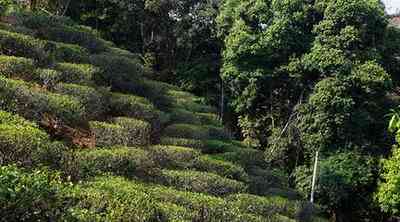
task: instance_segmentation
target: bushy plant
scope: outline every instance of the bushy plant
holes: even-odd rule
[[[151,102],[146,99],[145,98],[127,94],[113,93],[110,100],[110,106],[114,115],[119,116],[125,116],[148,120],[148,121],[153,120],[157,117],[156,109]]]
[[[219,128],[211,126],[202,126],[187,124],[175,124],[168,126],[164,131],[165,135],[171,137],[183,138],[196,139],[228,139],[229,137],[225,132],[223,128]]]
[[[113,122],[118,125],[122,127],[127,131],[128,135],[128,144],[126,145],[133,146],[137,145],[141,146],[144,146],[150,144],[151,129],[151,125],[148,123],[142,120],[135,119],[124,117],[113,118]]]
[[[163,214],[160,216],[164,216],[163,212],[157,211],[157,202],[153,201],[149,194],[140,189],[141,186],[120,177],[98,177],[93,181],[82,185],[71,194],[71,195],[76,201],[73,208],[69,209],[75,220],[80,221],[129,221],[146,222],[158,214]]]
[[[0,203],[1,221],[56,221],[61,220],[66,217],[68,213],[67,208],[68,207],[66,199],[63,194],[65,185],[61,181],[58,175],[49,172],[45,170],[36,170],[30,173],[26,172],[14,166],[0,166]]]
[[[247,148],[243,149],[243,148],[237,150],[233,152],[230,152],[214,155],[214,157],[219,159],[228,161],[239,164],[245,168],[246,169],[256,166],[262,167],[266,165],[265,162],[263,154],[261,151],[255,149]]]
[[[34,89],[32,85],[23,81],[13,80],[2,77],[0,77],[0,95],[2,102],[1,107],[5,110],[15,112],[29,119],[41,120],[44,114],[51,114],[69,124],[76,124],[81,122],[84,120],[85,112],[84,108],[77,99],[69,96],[45,92]]]
[[[5,55],[21,57],[25,57],[34,59],[40,63],[38,64],[48,64],[50,59],[48,54],[45,49],[45,43],[30,36],[25,35],[11,32],[3,30],[0,30],[0,53]]]
[[[206,193],[217,196],[243,192],[247,189],[244,183],[234,180],[229,179],[219,176],[215,174],[195,171],[181,171],[163,170],[163,174],[162,178],[165,185],[173,186],[181,190],[186,190],[194,192],[199,192]]]
[[[60,81],[67,83],[84,84],[90,84],[92,83],[92,79],[100,72],[98,68],[94,66],[87,64],[83,64],[63,63],[60,63],[56,64],[55,69],[56,70],[60,73],[61,77]]]
[[[60,82],[61,78],[61,74],[58,72],[52,69],[37,69],[33,71],[31,71],[33,74],[32,80],[45,87],[50,89],[54,87],[56,84]]]
[[[193,167],[200,155],[200,153],[194,149],[182,147],[172,146],[164,146],[159,145],[150,147],[150,153],[155,162],[159,164],[162,168],[181,169],[187,169]]]
[[[54,92],[61,94],[66,95],[72,96],[78,99],[88,112],[86,112],[87,116],[86,120],[87,119],[97,119],[102,116],[107,112],[107,101],[102,92],[97,91],[96,89],[91,87],[73,84],[65,84],[59,83],[54,88]]]
[[[190,139],[182,138],[164,137],[162,137],[161,140],[160,144],[164,145],[179,146],[184,147],[188,147],[199,150],[203,150],[204,146],[203,141],[201,140]]]
[[[196,114],[192,112],[181,108],[177,108],[170,110],[171,114],[171,122],[177,124],[186,124],[201,125],[201,124],[200,120]]]
[[[287,199],[280,197],[263,197],[247,194],[235,194],[228,197],[227,198],[228,203],[240,209],[245,212],[254,214],[261,215],[267,218],[275,215],[276,214],[280,214],[291,218],[295,218],[296,214],[301,207],[301,203],[297,201],[291,201]]]
[[[79,63],[88,63],[89,61],[89,53],[87,49],[79,46],[77,45],[69,44],[58,42],[51,42],[55,45],[55,49],[52,54],[52,55],[56,61],[60,62]]]
[[[100,147],[107,147],[119,145],[125,146],[128,145],[129,141],[129,132],[123,127],[119,125],[115,124],[108,123],[104,122],[92,121],[90,123],[89,121],[90,128],[96,139],[96,145]]]
[[[195,167],[197,170],[207,172],[214,173],[221,176],[231,179],[243,181],[247,181],[248,180],[248,176],[242,167],[234,164],[230,162],[214,159],[212,157],[208,156],[201,156],[198,161],[196,161]]]
[[[139,61],[120,56],[114,56],[106,53],[104,54],[94,55],[90,57],[90,62],[94,65],[100,67],[102,70],[101,75],[96,76],[96,82],[107,86],[111,86],[115,89],[119,91],[136,91],[138,86],[134,83],[137,83],[139,78],[143,75],[143,68]]]
[[[7,77],[9,77],[20,78],[29,80],[32,78],[32,74],[35,66],[33,60],[21,57],[7,56],[1,55],[0,58],[0,75]]]
[[[201,104],[201,99],[198,97],[196,97],[189,93],[172,89],[167,91],[167,95],[171,98],[175,107],[185,109],[193,112],[208,113],[216,113],[216,109],[212,107],[204,104]]]
[[[77,179],[84,179],[90,177],[107,173],[129,177],[139,176],[144,177],[150,175],[155,169],[155,164],[146,151],[128,147],[111,147],[113,148],[101,149],[84,150],[75,153],[73,160],[67,167],[74,170],[76,172],[68,172]]]

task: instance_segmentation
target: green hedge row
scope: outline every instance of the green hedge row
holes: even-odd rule
[[[35,64],[33,60],[28,58],[0,55],[0,75],[7,77],[9,77],[20,78],[29,80],[31,79],[33,74],[33,70],[35,69]]]
[[[62,221],[68,218],[68,201],[64,193],[65,187],[58,175],[44,170],[36,170],[32,172],[27,172],[14,166],[0,166],[0,203],[1,221]]]
[[[53,91],[59,94],[68,95],[77,98],[82,105],[84,106],[87,111],[86,119],[92,120],[94,119],[98,119],[105,115],[108,111],[107,102],[105,94],[91,87],[73,84],[65,84],[62,83],[55,85]]]
[[[146,145],[150,144],[150,135],[151,129],[150,125],[146,122],[139,120],[121,117],[122,118],[115,118],[113,123],[110,123],[94,121],[89,122],[90,128],[95,135],[96,141],[97,146],[104,147],[119,145],[125,146]]]
[[[48,135],[35,124],[17,115],[8,112],[0,111],[0,162],[2,165],[7,164],[16,164],[29,167],[40,165],[45,165],[51,167],[58,167],[63,157],[64,152],[68,149],[63,144],[51,141]]]
[[[193,167],[197,161],[200,155],[200,153],[194,149],[182,147],[174,146],[166,146],[159,145],[150,147],[150,153],[155,162],[163,168],[180,169],[187,169]]]
[[[150,143],[151,137],[151,126],[148,122],[141,120],[124,117],[113,118],[113,122],[118,125],[123,127],[128,133],[128,145],[131,146],[135,146],[137,145],[142,146],[149,145]]]
[[[169,126],[164,130],[164,134],[169,137],[183,138],[194,139],[207,139],[222,139],[222,140],[226,139],[230,139],[230,137],[225,131],[222,127],[206,126],[202,126],[187,124],[174,124]]]
[[[82,221],[133,221],[137,222],[160,221],[191,221],[192,216],[191,212],[182,207],[170,203],[155,201],[145,190],[145,185],[137,183],[118,177],[97,177],[94,181],[80,186],[72,195],[76,201],[75,205],[70,209],[75,220]]]
[[[186,138],[164,137],[162,137],[160,143],[164,145],[180,146],[193,148],[199,150],[200,150],[204,153],[209,154],[216,154],[228,152],[234,152],[240,150],[244,148],[239,144],[233,141],[211,140],[188,139]]]
[[[173,101],[174,107],[179,108],[185,109],[189,111],[203,113],[216,113],[217,111],[215,108],[207,105],[201,104],[202,102],[200,98],[192,95],[192,94],[186,92],[175,90],[168,90],[167,94],[169,98]]]
[[[87,49],[77,45],[69,44],[66,43],[49,41],[51,43],[55,45],[51,55],[54,57],[55,61],[61,62],[78,63],[88,63],[89,61],[89,52]]]
[[[3,30],[0,30],[0,54],[8,55],[10,56],[25,57],[29,58],[34,59],[41,65],[47,64],[51,61],[48,52],[45,51],[46,46],[45,42],[34,38],[30,36],[11,32]]]
[[[247,174],[243,168],[230,162],[219,160],[214,159],[210,156],[201,156],[194,166],[196,170],[208,172],[216,174],[227,178],[246,182],[249,180]]]
[[[99,75],[100,71],[98,68],[92,65],[86,64],[61,63],[57,63],[54,69],[58,71],[60,74],[60,82],[71,83],[89,85],[93,83],[93,79],[97,75]]]
[[[87,179],[87,178],[107,173],[129,177],[131,178],[136,176],[143,177],[151,175],[156,168],[154,161],[149,156],[147,151],[128,147],[111,147],[113,148],[84,150],[71,154],[74,158],[64,166],[65,171],[76,180]]]
[[[2,77],[0,77],[0,98],[2,102],[1,107],[3,110],[15,112],[29,119],[32,119],[40,121],[44,114],[51,114],[69,124],[78,124],[85,120],[86,112],[83,105],[75,98],[70,96],[51,93],[44,91],[34,89],[32,85],[26,82],[17,80],[13,80]]]
[[[162,182],[164,185],[176,187],[177,189],[210,194],[213,195],[221,196],[234,193],[238,193],[245,192],[247,188],[245,184],[241,182],[234,180],[228,179],[212,173],[201,172],[197,171],[181,171],[167,170],[163,170],[162,175]]]

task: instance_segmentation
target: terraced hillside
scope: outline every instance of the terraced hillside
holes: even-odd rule
[[[202,99],[180,90],[174,86],[151,80],[152,72],[142,65],[140,56],[118,48],[114,44],[101,39],[95,31],[75,24],[66,18],[38,16],[24,14],[5,18],[0,31],[0,107],[0,212],[2,221],[64,220],[69,221],[294,221],[305,216],[302,198],[287,188],[287,179],[265,165],[262,152],[246,147],[239,141],[233,140],[217,119],[215,109],[202,103]],[[319,218],[313,217],[312,221],[323,221]]]

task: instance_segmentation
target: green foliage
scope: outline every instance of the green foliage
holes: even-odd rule
[[[0,210],[2,213],[1,221],[37,221],[62,220],[67,214],[65,200],[63,193],[64,187],[58,175],[49,172],[45,170],[36,170],[31,173],[28,173],[14,166],[0,166]]]
[[[178,146],[185,147],[189,147],[194,149],[201,150],[204,148],[203,142],[200,140],[191,139],[181,138],[166,137],[162,137],[161,140],[160,144],[165,145]]]
[[[151,155],[155,162],[163,168],[176,169],[187,169],[191,168],[195,165],[198,160],[200,153],[194,149],[182,147],[174,146],[164,146],[159,145],[155,146],[151,146],[150,151]]]
[[[129,132],[122,126],[115,124],[108,123],[104,122],[92,121],[90,123],[89,121],[90,128],[94,135],[95,135],[96,141],[96,145],[100,147],[106,147],[119,145],[124,146],[128,145],[130,139],[129,136]]]
[[[243,194],[236,194],[228,197],[227,199],[229,203],[248,213],[256,214],[261,215],[267,218],[274,217],[274,215],[279,214],[287,216],[294,218],[300,206],[300,203],[296,201],[292,201],[285,199],[281,197],[261,197],[253,195]]]
[[[218,196],[230,194],[235,193],[243,192],[247,189],[244,183],[222,177],[215,174],[202,172],[192,171],[171,171],[163,170],[163,183],[166,185],[175,187],[181,190],[188,190],[188,191],[205,193]]]
[[[248,176],[242,167],[241,167],[230,162],[214,159],[212,157],[208,156],[201,156],[199,160],[196,163],[195,168],[200,171],[208,172],[216,174],[227,178],[246,182],[248,180]]]
[[[87,49],[92,53],[97,53],[102,52],[106,50],[106,45],[105,41],[101,39],[91,30],[84,27],[75,25],[69,20],[62,17],[41,15],[35,14],[26,13],[18,16],[18,20],[19,24],[28,28],[37,30],[35,35],[39,38],[53,41],[79,45]]]
[[[81,103],[76,99],[69,96],[45,92],[32,88],[32,85],[22,81],[8,79],[1,76],[0,81],[0,94],[2,101],[2,109],[9,111],[15,112],[29,119],[34,119],[39,121],[45,113],[54,115],[56,117],[70,124],[76,124],[81,122],[84,120],[85,110]]]
[[[378,190],[376,194],[376,199],[380,206],[383,211],[392,215],[399,215],[400,209],[400,198],[399,200],[400,187],[398,182],[399,180],[399,161],[400,153],[398,147],[395,146],[393,149],[393,153],[391,157],[387,160],[383,160],[383,168],[381,174],[382,180],[378,187]]]
[[[155,169],[155,164],[146,151],[138,149],[126,147],[111,147],[113,148],[101,149],[85,150],[74,153],[73,161],[64,166],[72,169],[67,174],[73,175],[75,179],[83,179],[107,173],[129,177],[140,176],[142,177],[150,175]]]
[[[34,64],[33,60],[21,57],[7,56],[2,56],[4,55],[0,56],[0,75],[7,77],[21,78],[24,79],[30,80],[33,72],[32,70],[34,69]]]
[[[89,61],[89,53],[87,49],[79,46],[77,45],[69,44],[58,42],[51,42],[56,45],[52,55],[56,61],[62,62],[79,63],[88,63]]]
[[[121,126],[127,131],[128,135],[128,145],[131,146],[139,145],[140,146],[144,146],[150,144],[151,137],[151,126],[148,122],[141,120],[124,117],[119,117],[113,119],[114,124]]]
[[[39,64],[48,64],[50,59],[48,54],[45,49],[45,43],[30,36],[25,35],[6,31],[4,30],[0,30],[0,53],[5,55],[31,58],[39,62]]]
[[[61,83],[54,86],[54,90],[53,91],[59,94],[68,95],[77,98],[84,107],[88,112],[87,113],[86,119],[95,119],[100,117],[104,115],[107,111],[107,101],[103,93],[91,87],[78,85],[74,84],[63,84]]]
[[[130,59],[125,57],[112,55],[105,53],[104,54],[92,55],[90,58],[91,65],[92,64],[99,67],[103,70],[95,79],[98,84],[102,84],[108,86],[112,86],[116,90],[120,91],[133,90],[133,91],[137,90],[137,84],[138,80],[143,74],[143,68],[139,61]]]
[[[87,64],[83,64],[63,63],[58,63],[55,68],[60,74],[60,81],[67,83],[84,84],[88,84],[92,83],[92,79],[99,74],[99,69],[91,65]]]
[[[192,95],[192,94],[182,91],[172,90],[167,91],[168,95],[172,100],[175,107],[183,109],[194,112],[209,113],[216,113],[216,109],[212,107],[207,105],[201,104],[201,99]]]
[[[251,168],[255,166],[263,167],[266,163],[265,162],[264,157],[262,152],[258,150],[249,148],[241,148],[243,149],[238,149],[235,151],[214,155],[215,158],[228,161],[235,163],[236,163],[242,166],[246,169]]]
[[[212,126],[200,126],[188,124],[175,124],[168,126],[164,131],[164,135],[171,137],[183,138],[194,139],[229,139],[230,137],[225,131],[223,128],[219,128]]]
[[[54,88],[55,85],[60,82],[61,77],[60,73],[52,69],[37,69],[33,71],[31,70],[32,79],[31,80],[47,88]]]

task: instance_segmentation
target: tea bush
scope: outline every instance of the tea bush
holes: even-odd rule
[[[135,145],[144,146],[150,144],[151,128],[150,124],[144,121],[125,117],[119,117],[113,119],[113,122],[118,125],[121,126],[127,131],[128,135],[128,144],[126,145],[133,146],[137,146]]]
[[[108,123],[104,122],[93,121],[89,122],[90,128],[94,135],[95,135],[96,141],[96,145],[100,147],[106,147],[120,145],[124,146],[128,145],[130,139],[129,138],[129,132],[123,127],[119,125],[115,124]]]
[[[150,147],[150,152],[152,157],[160,166],[164,168],[181,169],[185,169],[193,167],[198,158],[199,158],[200,154],[199,152],[193,149],[189,148],[173,146],[164,146],[159,145]]]
[[[164,184],[169,186],[173,186],[181,190],[185,190],[195,192],[200,192],[218,196],[227,194],[244,192],[247,189],[244,183],[219,176],[215,174],[195,171],[181,171],[163,170],[163,174],[162,179]]]
[[[223,128],[219,128],[211,126],[202,126],[187,124],[175,124],[168,126],[164,131],[165,135],[169,137],[185,138],[192,139],[229,139],[229,135],[226,134]]]
[[[171,122],[177,124],[186,124],[201,125],[200,119],[192,112],[184,109],[175,108],[175,109],[170,110],[171,114]]]
[[[34,60],[21,57],[8,56],[0,55],[0,75],[7,77],[9,77],[20,78],[29,80],[32,78],[32,74],[35,66],[33,61]]]
[[[53,115],[69,124],[77,124],[83,121],[86,114],[84,108],[77,99],[69,96],[40,91],[32,88],[32,85],[23,81],[13,80],[2,77],[0,77],[0,96],[2,103],[1,108],[7,111],[15,112],[28,119],[41,120],[43,115],[46,113]]]
[[[78,99],[88,112],[87,113],[87,119],[95,119],[100,117],[104,115],[108,111],[106,106],[107,102],[102,93],[91,87],[73,84],[65,84],[59,83],[54,88],[54,92],[61,94],[66,95],[72,96]]]
[[[88,64],[83,64],[63,63],[60,63],[56,64],[55,69],[56,70],[60,73],[61,77],[60,81],[67,83],[84,84],[91,84],[94,77],[95,76],[100,72],[98,68]]]
[[[242,167],[236,165],[232,163],[225,161],[213,159],[212,157],[208,156],[202,156],[196,163],[195,168],[200,171],[203,171],[217,174],[218,175],[231,179],[243,181],[247,181],[248,180],[248,176]]]
[[[179,146],[184,147],[188,147],[199,150],[203,150],[204,149],[204,145],[202,140],[189,139],[183,138],[164,137],[162,137],[161,140],[160,144],[164,145]]]
[[[55,85],[60,82],[61,78],[61,74],[58,72],[52,69],[37,69],[33,71],[33,75],[32,80],[37,83],[49,89],[55,88],[54,87]]]
[[[103,149],[83,150],[75,153],[71,168],[78,172],[69,172],[77,178],[86,178],[107,173],[129,177],[139,176],[143,177],[144,176],[150,175],[155,168],[155,164],[146,151],[127,147],[113,147],[111,148]]]
[[[195,113],[196,116],[199,120],[201,124],[206,125],[217,126],[221,126],[221,122],[218,120],[218,116],[216,114],[212,113]]]
[[[143,75],[143,68],[139,61],[129,59],[129,58],[118,56],[113,56],[109,54],[105,53],[106,54],[92,55],[90,58],[90,63],[94,65],[100,67],[102,70],[101,75],[96,76],[96,83],[108,86],[112,86],[116,90],[121,91],[130,91],[126,88],[134,88],[130,90],[135,91],[137,86],[135,83],[138,83],[139,78]]]
[[[0,54],[8,55],[10,56],[25,57],[33,59],[39,62],[39,64],[47,64],[51,61],[49,55],[45,49],[45,42],[36,39],[30,36],[25,35],[6,31],[4,30],[0,30]]]
[[[54,56],[55,61],[61,62],[78,63],[88,63],[89,61],[89,53],[87,49],[79,46],[77,45],[69,44],[58,42],[52,42],[55,46],[55,48],[53,52],[52,51],[52,56]]]
[[[58,175],[49,172],[45,170],[36,170],[30,173],[24,171],[14,166],[0,166],[0,203],[1,221],[58,221],[67,218],[67,200],[64,196],[64,185]]]

